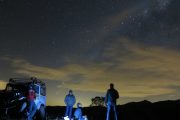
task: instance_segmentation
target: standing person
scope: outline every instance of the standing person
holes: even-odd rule
[[[115,88],[114,90],[114,85],[112,82],[110,85],[110,89],[107,90],[106,97],[105,98],[105,102],[107,106],[107,113],[106,120],[109,120],[109,116],[111,108],[112,107],[114,111],[114,115],[116,120],[118,120],[117,117],[116,105],[116,101],[119,97],[119,94],[117,90]]]
[[[34,102],[36,97],[34,87],[33,89],[33,85],[30,85],[29,88],[27,97],[28,105],[29,105],[28,108],[27,114],[28,120],[32,120],[34,115],[35,115],[37,108],[35,102]]]
[[[73,107],[76,102],[76,99],[74,95],[73,96],[73,91],[71,90],[69,90],[69,92],[66,96],[64,100],[64,101],[66,105],[66,107],[65,118],[67,115],[70,120],[72,116],[72,111]]]

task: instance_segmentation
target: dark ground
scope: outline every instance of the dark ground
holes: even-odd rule
[[[160,102],[152,103],[148,101],[136,102],[129,103],[124,105],[119,105],[117,106],[118,116],[119,120],[180,120],[180,100],[175,100],[177,101],[164,101]],[[84,107],[83,110],[83,115],[87,115],[88,116],[88,120],[106,120],[106,108],[104,107]],[[65,107],[57,106],[47,106],[48,118],[51,119],[55,119],[55,118],[63,116],[65,111]],[[113,120],[113,115],[111,112],[111,119],[109,120]]]
[[[119,120],[180,120],[180,100],[175,100],[177,101],[164,101],[153,103],[152,103],[148,101],[134,102],[123,105],[118,105],[117,108],[118,116]],[[97,107],[86,107],[82,108],[83,112],[83,115],[87,115],[88,119],[89,120],[106,120],[106,107],[101,107],[95,106]],[[55,118],[60,118],[63,116],[64,116],[65,111],[65,107],[63,106],[47,106],[48,120],[58,120]],[[111,113],[111,117],[110,120],[114,120],[113,115],[113,113]],[[10,119],[5,119],[0,117],[0,120],[12,120]]]

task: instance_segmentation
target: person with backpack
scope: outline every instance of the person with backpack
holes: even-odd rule
[[[112,82],[110,85],[110,89],[108,89],[106,94],[105,101],[105,102],[107,106],[107,113],[106,120],[109,120],[109,116],[111,108],[113,108],[114,112],[115,120],[118,120],[117,116],[116,105],[116,101],[119,97],[119,94],[117,90],[115,88],[114,90],[114,85]]]
[[[76,99],[74,95],[72,90],[69,90],[69,92],[66,96],[64,100],[65,104],[66,104],[66,108],[65,117],[69,116],[68,117],[70,120],[72,116],[72,111],[73,107],[76,102]]]

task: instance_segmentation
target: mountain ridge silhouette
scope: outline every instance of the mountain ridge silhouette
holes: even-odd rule
[[[164,101],[152,102],[145,100],[138,102],[132,102],[122,105],[117,105],[118,116],[119,120],[180,120],[180,100],[168,100]],[[85,115],[87,115],[88,119],[89,120],[105,120],[106,118],[106,107],[94,106],[92,107],[84,107],[82,108],[84,116]],[[60,117],[64,115],[65,110],[65,106],[47,106],[47,110],[49,118],[58,117]],[[114,120],[113,113],[112,111],[110,120]]]

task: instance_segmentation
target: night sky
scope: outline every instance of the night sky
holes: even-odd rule
[[[115,88],[119,91],[120,97],[117,104],[123,104],[128,102],[139,101],[146,99],[152,101],[169,100],[180,99],[180,21],[180,0],[0,0],[0,87],[2,90],[10,77],[25,77],[34,76],[45,81],[47,85],[47,105],[64,105],[64,97],[69,89],[73,90],[78,102],[80,102],[85,106],[89,105],[92,97],[99,96],[104,96],[111,82],[115,84]]]

